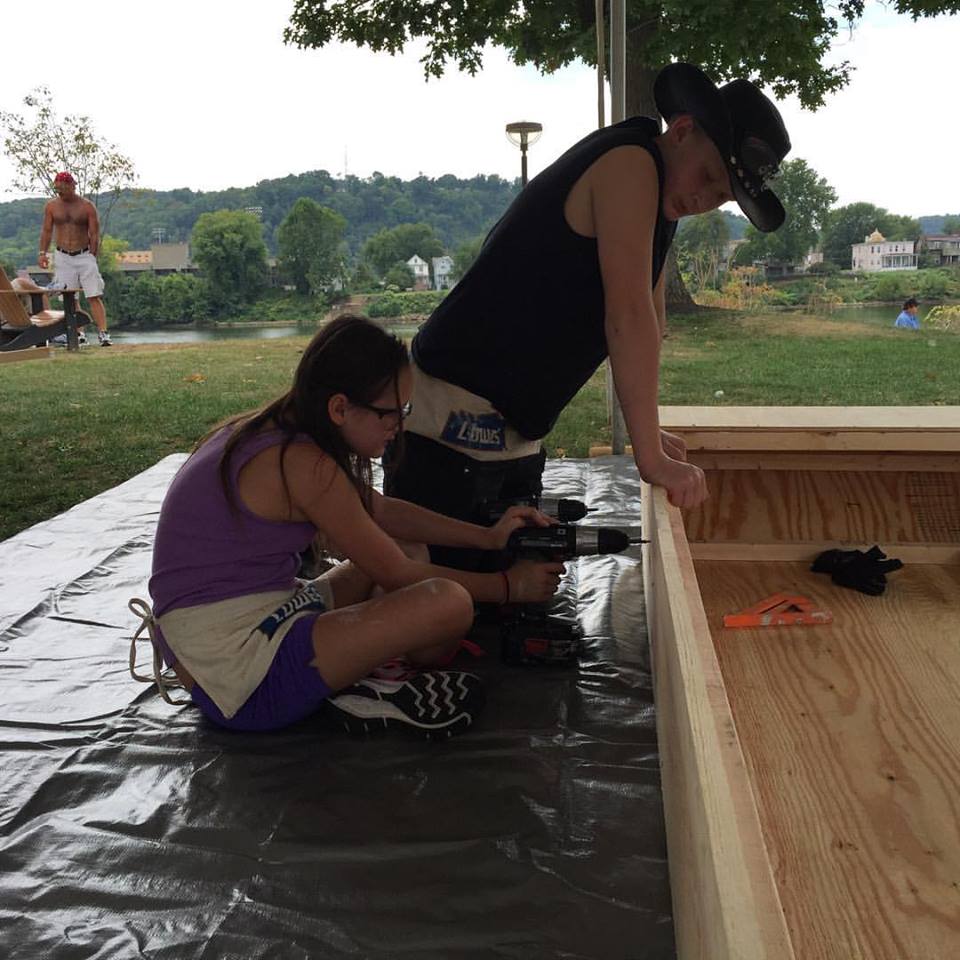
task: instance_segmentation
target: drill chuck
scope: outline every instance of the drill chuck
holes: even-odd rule
[[[518,498],[486,502],[483,506],[488,522],[497,522],[510,506],[530,506],[550,517],[557,519],[563,523],[575,522],[582,519],[587,513],[588,509],[582,501],[564,498],[543,497],[532,495]]]

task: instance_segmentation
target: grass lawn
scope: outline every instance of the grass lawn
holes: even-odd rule
[[[60,352],[54,361],[2,365],[3,442],[0,446],[0,540],[129,478],[171,452],[187,450],[213,423],[228,415],[255,406],[287,389],[306,340],[293,337],[276,340],[217,341],[194,345],[89,347],[76,356]],[[673,318],[662,361],[662,402],[671,404],[798,405],[960,404],[960,334],[926,330],[916,333],[864,322],[835,321],[789,313],[761,316],[704,310],[694,315]],[[603,367],[565,411],[546,441],[549,456],[585,457],[590,443],[609,442]]]

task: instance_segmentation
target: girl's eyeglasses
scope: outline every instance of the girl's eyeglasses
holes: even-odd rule
[[[385,407],[364,403],[354,403],[355,406],[368,410],[376,414],[380,420],[390,417],[394,418],[398,422],[405,420],[410,414],[412,410],[412,403],[408,402],[400,407]]]

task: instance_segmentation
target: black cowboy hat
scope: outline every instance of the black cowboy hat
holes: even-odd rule
[[[748,80],[735,80],[718,88],[699,68],[691,64],[679,62],[665,67],[655,79],[653,92],[657,108],[666,122],[678,114],[690,114],[718,148],[726,163],[734,195],[740,207],[757,229],[763,232],[772,232],[781,226],[785,217],[784,207],[765,182],[777,173],[781,162],[792,146],[781,116],[773,102]]]

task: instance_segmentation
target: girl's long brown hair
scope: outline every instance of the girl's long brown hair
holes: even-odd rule
[[[225,427],[232,428],[220,459],[219,474],[225,495],[232,508],[236,507],[235,494],[230,481],[230,462],[236,447],[268,425],[284,434],[280,454],[281,474],[289,502],[289,491],[283,469],[283,456],[298,433],[307,435],[338,464],[351,481],[368,511],[371,504],[372,472],[369,458],[359,456],[348,447],[336,425],[329,419],[328,400],[340,392],[357,404],[372,403],[392,382],[399,407],[398,375],[409,362],[407,348],[402,341],[365,318],[344,314],[324,326],[314,337],[303,353],[289,391],[261,408],[234,416],[218,424],[197,443],[196,450]],[[395,441],[402,442],[402,430]]]

